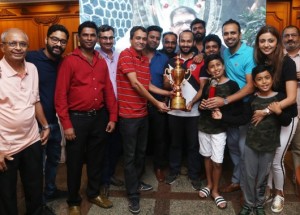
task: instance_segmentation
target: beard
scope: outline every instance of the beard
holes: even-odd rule
[[[180,48],[180,52],[185,55],[187,55],[191,53],[192,51],[192,47],[190,47],[188,51],[184,51],[183,48],[184,47],[178,47]]]
[[[195,34],[194,38],[196,42],[200,42],[203,41],[204,37],[205,39],[205,31],[203,34],[199,33]]]
[[[65,50],[66,49],[64,49],[60,46],[52,46],[52,47],[48,44],[47,43],[46,48],[47,50],[52,57],[56,58],[60,58],[63,53]],[[60,53],[55,53],[53,50],[56,48],[60,50]]]

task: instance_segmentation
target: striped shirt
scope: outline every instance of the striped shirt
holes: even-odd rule
[[[147,90],[149,89],[150,75],[149,63],[149,59],[145,56],[140,57],[134,49],[130,47],[121,52],[119,58],[117,69],[117,87],[118,95],[119,115],[120,117],[129,118],[138,118],[146,116],[148,114],[147,109],[147,99],[139,95],[133,88],[127,76],[127,74],[131,72],[135,72],[138,80],[145,88]]]

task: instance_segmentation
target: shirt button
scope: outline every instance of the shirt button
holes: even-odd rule
[[[96,90],[97,90],[97,88],[93,88]]]

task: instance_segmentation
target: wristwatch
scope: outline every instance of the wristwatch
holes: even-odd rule
[[[224,103],[224,105],[228,105],[228,103],[229,103],[227,98],[225,97],[223,101]]]
[[[266,108],[265,107],[264,112],[266,115],[270,115],[271,114],[270,109]]]
[[[42,126],[42,130],[50,129],[50,126],[48,124],[44,126]]]

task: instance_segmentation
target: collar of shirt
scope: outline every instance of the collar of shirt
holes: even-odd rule
[[[9,64],[6,60],[4,56],[1,61],[3,62],[3,64],[4,68],[0,68],[2,73],[4,74],[8,77],[10,77],[15,76],[20,74],[14,70]],[[24,77],[26,75],[28,75],[28,71],[26,67],[25,60],[24,59],[25,71]]]
[[[295,55],[292,56],[290,55],[289,54],[286,50],[285,48],[284,50],[284,54],[290,56],[288,57],[294,58],[298,56],[300,56],[300,48],[298,51]]]
[[[115,61],[117,56],[117,54],[113,49],[112,52],[112,58],[110,58],[106,52],[105,52],[100,48],[96,50],[100,53],[101,56],[105,58],[105,59],[110,61],[111,63]]]
[[[130,53],[134,56],[142,61],[149,61],[148,57],[142,54],[141,55],[137,53],[135,49],[131,46],[129,49]]]
[[[85,61],[89,63],[90,64],[84,55],[83,56],[81,49],[80,51],[80,47],[77,48],[70,54],[75,55],[76,55],[83,59]],[[100,58],[99,57],[99,52],[95,50],[93,50],[93,61],[92,66],[96,66],[95,65],[99,59],[102,59]]]

